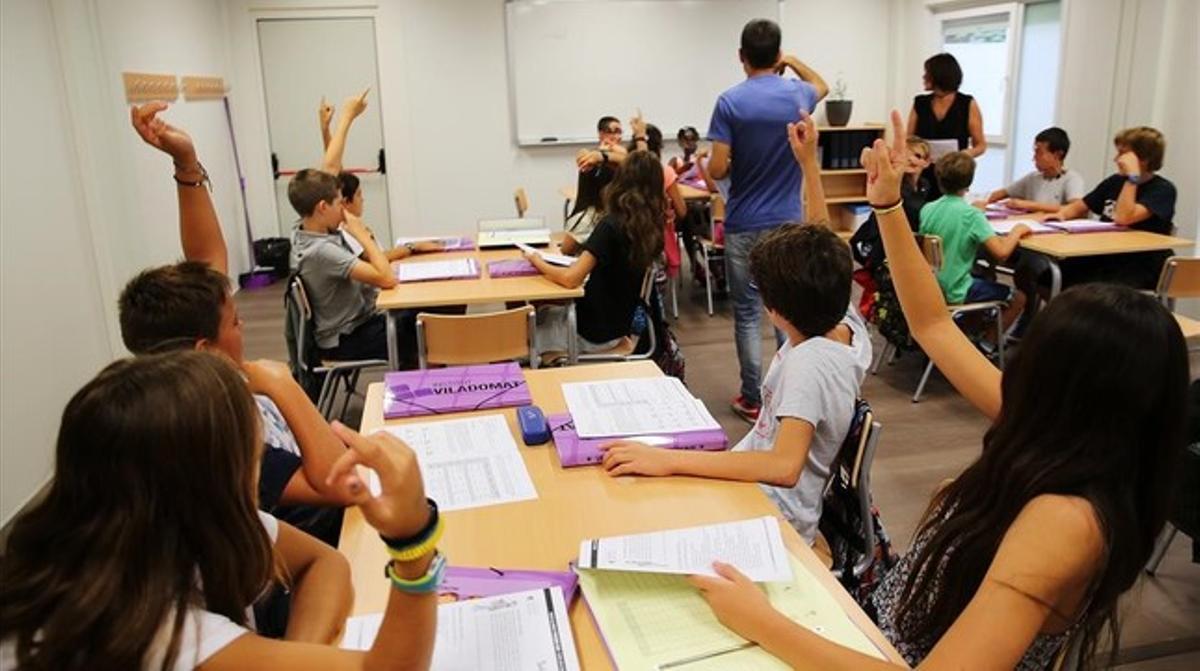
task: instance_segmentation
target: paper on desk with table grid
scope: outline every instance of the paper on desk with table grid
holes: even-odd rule
[[[719,425],[700,400],[693,397],[678,378],[664,376],[651,378],[633,378],[588,382],[566,383],[562,385],[563,394],[578,435],[586,438],[646,435],[720,429]]]
[[[388,426],[383,429],[404,441],[416,454],[427,495],[437,501],[440,510],[449,511],[536,499],[537,493],[505,418],[501,413],[474,417]],[[369,490],[376,496],[381,492],[378,476],[372,469],[364,468]]]
[[[787,665],[722,626],[694,587],[688,584],[683,576],[646,573],[580,570],[580,586],[614,663],[618,668],[690,671],[747,671],[788,669]],[[788,557],[793,580],[762,585],[772,605],[788,618],[830,640],[876,658],[886,659],[856,626],[823,585],[796,558]]]
[[[563,593],[559,586],[439,605],[437,616],[437,628],[431,669],[438,671],[475,671],[482,668],[500,671],[576,671],[580,668]],[[341,648],[366,651],[373,644],[382,621],[382,613],[348,618]]]
[[[714,561],[721,561],[732,565],[755,582],[790,581],[792,577],[777,518],[769,516],[746,520],[638,534],[583,540],[580,544],[578,566],[582,569],[594,569],[679,574],[698,574],[715,576],[712,566]]]

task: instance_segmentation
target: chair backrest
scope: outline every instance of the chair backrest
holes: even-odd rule
[[[524,218],[525,214],[529,208],[529,201],[525,189],[522,187],[517,187],[514,192],[514,200],[518,218]]]
[[[298,274],[294,273],[288,280],[287,290],[290,301],[287,311],[295,339],[296,355],[296,365],[305,372],[312,372],[312,358],[314,353],[309,350],[309,346],[315,344],[312,328],[312,309],[303,282]]]
[[[922,252],[932,269],[937,272],[941,269],[943,261],[943,251],[942,240],[939,236],[933,235],[924,235],[921,242]]]
[[[852,517],[858,520],[859,528],[855,532],[861,539],[866,552],[859,557],[851,569],[856,577],[863,575],[875,561],[874,551],[876,538],[872,509],[870,486],[872,469],[882,425],[874,419],[870,405],[864,399],[857,399],[850,429],[832,465],[830,478],[826,485],[826,496],[833,487],[835,478],[844,491],[848,489],[853,498],[858,511]]]
[[[1200,297],[1200,257],[1184,257],[1172,256],[1164,262],[1155,294],[1164,299],[1191,298]]]
[[[484,219],[477,222],[478,230],[479,232],[489,231],[522,230],[545,228],[544,221],[540,218],[513,218],[511,219]]]
[[[501,312],[473,315],[450,315],[419,313],[416,322],[419,365],[424,368],[431,364],[446,365],[468,365],[529,358],[531,367],[537,367],[538,356],[534,342],[534,308],[529,305]]]

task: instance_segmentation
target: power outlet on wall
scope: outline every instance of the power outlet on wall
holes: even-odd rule
[[[179,86],[175,75],[138,73],[122,72],[127,103],[155,101],[157,100],[171,102],[177,100],[179,93]]]
[[[208,76],[182,76],[183,95],[186,100],[200,100],[219,99],[225,96],[228,89],[222,77]]]

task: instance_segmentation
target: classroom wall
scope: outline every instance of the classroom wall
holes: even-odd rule
[[[100,274],[88,222],[79,156],[75,149],[53,16],[47,3],[36,0],[6,0],[0,4],[0,75],[6,90],[0,101],[0,176],[4,197],[0,201],[0,281],[4,318],[0,320],[0,478],[0,524],[6,523],[49,477],[53,462],[53,444],[62,410],[69,396],[111,358],[112,348],[103,307]]]
[[[354,1],[288,2],[265,0],[233,0],[229,6],[229,33],[232,46],[234,93],[239,133],[247,138],[244,156],[255,236],[274,235],[277,228],[269,169],[266,119],[254,26],[254,17],[372,16],[376,19],[380,89],[373,103],[381,106],[389,160],[389,196],[393,230],[399,235],[426,233],[460,233],[472,229],[477,218],[512,215],[512,189],[524,185],[532,202],[530,216],[543,216],[554,226],[561,222],[562,199],[556,189],[574,183],[573,157],[578,147],[517,147],[514,142],[508,96],[503,0],[458,0],[451,2],[404,0],[367,5]],[[852,122],[884,119],[889,73],[882,65],[890,43],[890,14],[895,0],[787,0],[781,13],[785,50],[795,52],[833,83],[842,71],[855,106]],[[660,63],[646,74],[662,78],[665,86],[687,86],[682,70]],[[711,109],[697,110],[693,124],[704,132]],[[698,46],[725,50],[735,59],[737,44]],[[607,110],[626,119],[634,110]],[[664,25],[664,39],[679,39]],[[851,52],[846,45],[851,37],[858,41]],[[673,141],[667,148],[668,155],[676,151]],[[676,129],[662,129],[670,138]]]
[[[123,355],[115,302],[122,286],[137,270],[181,259],[171,160],[144,145],[131,129],[121,81],[121,71],[225,75],[228,53],[223,5],[205,0],[126,0],[122,2],[5,0],[3,7],[3,186],[3,251],[2,389],[0,400],[0,524],[8,520],[47,480],[53,468],[53,445],[63,407],[70,396],[112,358]],[[166,116],[192,134],[214,182],[214,198],[231,249],[231,273],[249,268],[225,115],[219,102],[179,103]]]

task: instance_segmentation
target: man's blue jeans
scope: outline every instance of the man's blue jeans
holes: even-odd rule
[[[762,355],[760,321],[763,310],[762,300],[757,287],[753,284],[750,269],[750,252],[757,241],[772,229],[762,229],[745,232],[726,233],[725,258],[727,281],[733,304],[735,340],[741,383],[740,394],[746,402],[755,405],[761,404],[760,388]],[[782,346],[786,336],[776,328],[775,335],[777,345]]]

